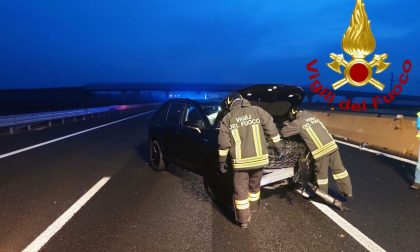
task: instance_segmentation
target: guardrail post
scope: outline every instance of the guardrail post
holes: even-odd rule
[[[63,117],[61,121],[63,125],[65,123],[65,119]]]
[[[9,128],[9,132],[12,136],[14,133],[14,127],[12,126],[10,127]]]
[[[51,127],[52,125],[51,121],[48,121],[48,126]]]
[[[31,131],[32,127],[31,129],[31,124],[28,124],[27,126],[27,130],[30,131]]]

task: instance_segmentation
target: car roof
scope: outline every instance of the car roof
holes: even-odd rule
[[[201,107],[212,106],[219,106],[222,100],[220,99],[216,99],[200,100],[196,100],[185,98],[176,98],[174,99],[170,99],[166,102],[180,102],[189,104],[193,104]]]
[[[271,114],[274,117],[284,117],[292,107],[298,107],[304,99],[304,90],[298,86],[278,84],[257,84],[235,91],[242,95],[246,99],[250,101],[252,105],[255,105],[261,107]],[[168,102],[180,102],[197,105],[202,107],[211,106],[219,106],[221,103],[221,99],[198,100],[177,98],[168,100]]]

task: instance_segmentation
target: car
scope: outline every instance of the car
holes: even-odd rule
[[[232,169],[227,169],[227,172],[220,172],[218,165],[218,145],[217,141],[219,120],[223,117],[220,100],[171,99],[164,103],[151,118],[148,125],[149,135],[150,163],[152,168],[159,171],[165,170],[170,162],[171,163],[181,166],[200,174],[204,177],[204,186],[211,198],[216,201],[223,202],[229,202],[233,191]],[[312,158],[306,145],[298,135],[281,141],[282,147],[281,153],[277,154],[273,148],[269,148],[270,165],[264,169],[264,173],[261,183],[262,188],[285,180],[306,185],[309,181]],[[261,107],[271,114],[278,128],[281,128],[291,108],[299,106],[305,96],[302,88],[296,86],[265,84],[258,84],[237,91],[253,105]]]
[[[153,169],[160,171],[166,169],[169,162],[192,170],[201,174],[217,163],[217,137],[218,131],[214,124],[217,116],[220,110],[220,100],[206,100],[200,101],[188,99],[171,99],[162,105],[151,118],[148,125],[149,135],[150,163]]]
[[[217,143],[218,127],[218,115],[221,110],[221,100],[170,99],[159,108],[151,118],[148,125],[149,135],[150,163],[153,169],[160,171],[166,169],[170,162],[192,170],[204,176],[206,181],[212,180],[217,174],[218,147]],[[237,91],[253,104],[261,107],[271,114],[277,124],[281,125],[292,106],[299,106],[304,96],[303,90],[299,87],[282,85],[269,85],[259,84]],[[282,142],[284,149],[277,163],[271,161],[271,165],[280,168],[294,168],[296,161],[308,150],[298,136]],[[271,176],[266,176],[262,184],[269,184],[271,180],[266,180]],[[273,152],[270,158],[274,161]],[[293,175],[293,170],[287,173]]]

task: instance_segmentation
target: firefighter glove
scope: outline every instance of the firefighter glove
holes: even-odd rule
[[[281,147],[281,146],[280,142],[278,142],[274,144],[275,150],[277,155],[280,155],[282,150]]]

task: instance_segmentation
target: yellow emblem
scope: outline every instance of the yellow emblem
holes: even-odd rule
[[[390,63],[385,62],[385,59],[389,56],[385,53],[380,55],[375,54],[370,62],[368,62],[364,58],[374,51],[376,44],[375,39],[370,29],[370,22],[368,19],[362,0],[356,0],[356,4],[352,15],[349,27],[343,36],[341,47],[348,54],[352,56],[351,62],[347,62],[342,54],[338,54],[331,53],[330,57],[333,61],[327,64],[329,68],[336,72],[342,74],[340,66],[344,66],[344,78],[332,84],[333,89],[335,90],[348,83],[354,86],[361,87],[368,83],[372,84],[373,86],[382,91],[386,86],[372,77],[373,73],[372,68],[376,67],[375,73],[380,73],[389,67]]]
[[[230,105],[232,101],[231,101],[230,97],[227,97],[227,104]]]

